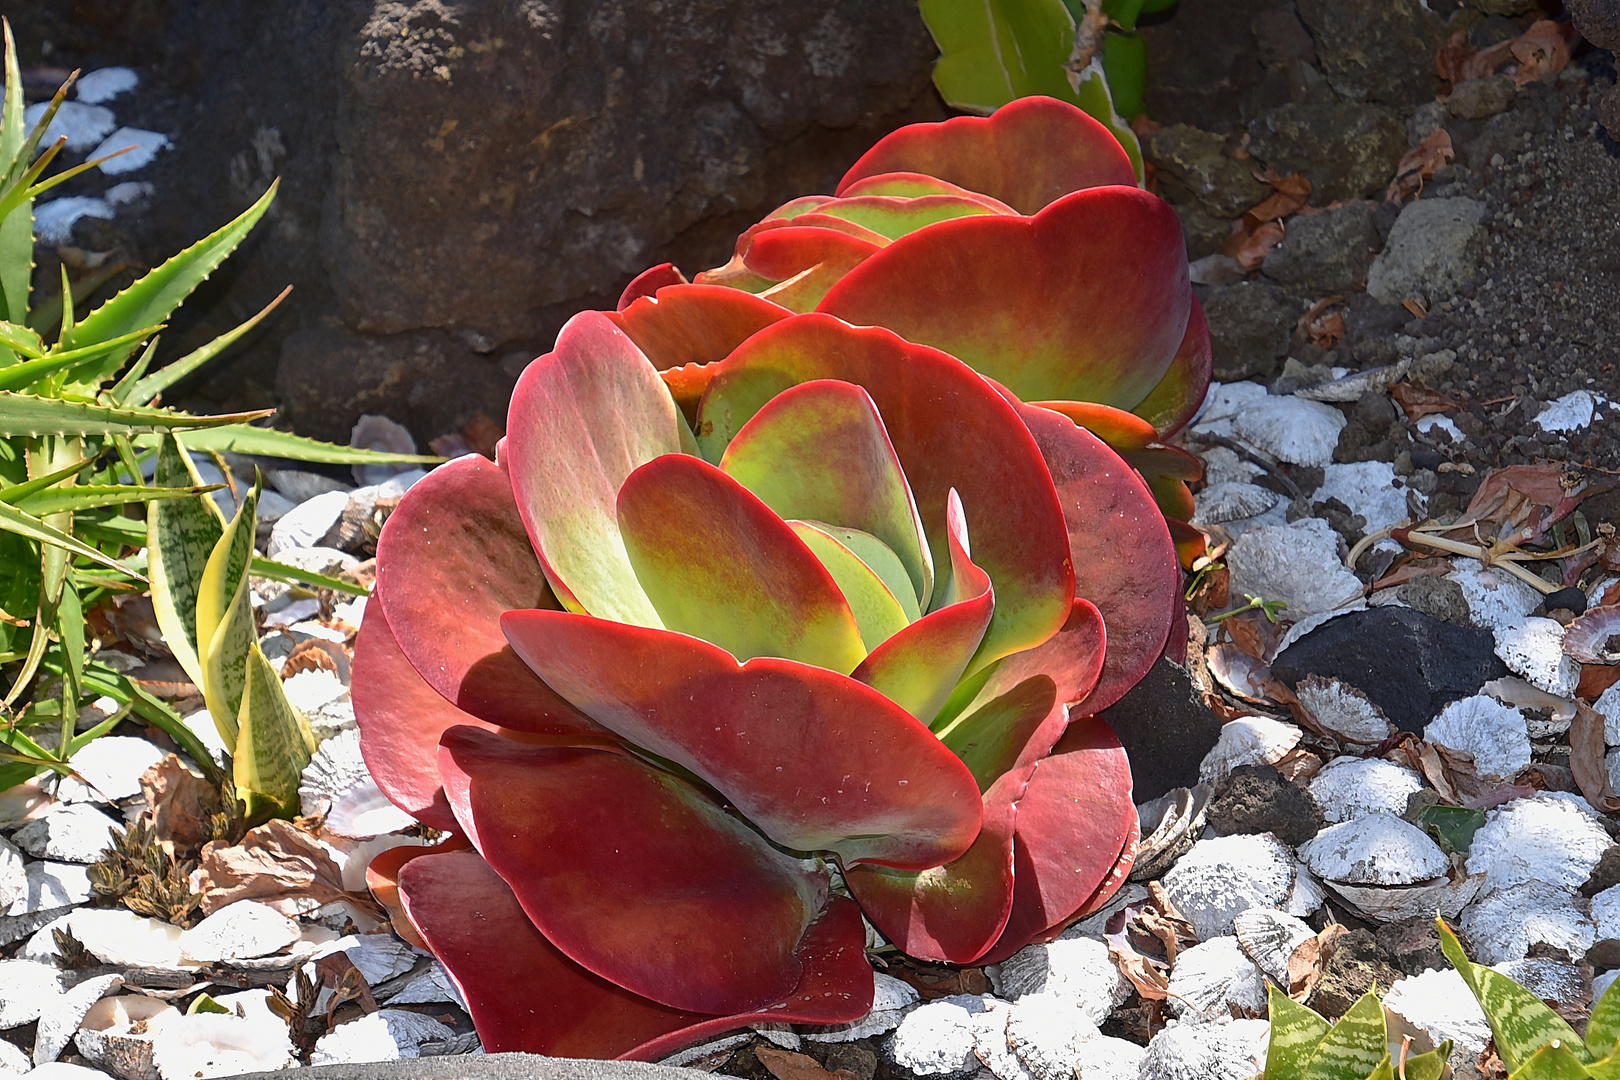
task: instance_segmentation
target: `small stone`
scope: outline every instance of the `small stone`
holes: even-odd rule
[[[1199,782],[1213,785],[1221,783],[1239,766],[1260,764],[1273,765],[1297,745],[1303,734],[1298,727],[1263,715],[1236,718],[1222,726],[1217,743],[1204,758],[1199,771]]]
[[[1305,791],[1283,779],[1274,767],[1267,765],[1243,765],[1235,768],[1217,797],[1211,802],[1207,815],[1210,825],[1224,835],[1270,833],[1288,845],[1296,847],[1312,838],[1326,824],[1321,811]]]
[[[109,909],[84,908],[74,911],[68,919],[68,928],[89,952],[103,962],[114,966],[168,968],[178,967],[182,961],[180,941],[183,931],[179,927],[140,915],[122,907]]]
[[[1120,740],[1130,761],[1133,797],[1146,803],[1178,787],[1194,787],[1199,781],[1200,762],[1217,741],[1223,728],[1191,681],[1186,669],[1161,656],[1140,682],[1101,714]]]
[[[1338,679],[1325,679],[1308,675],[1295,686],[1294,693],[1308,716],[1318,727],[1346,741],[1370,745],[1381,743],[1396,730],[1380,708],[1359,690]]]
[[[1323,483],[1311,498],[1315,503],[1337,498],[1353,512],[1365,519],[1364,533],[1368,534],[1412,520],[1412,513],[1408,506],[1408,488],[1396,488],[1393,468],[1388,462],[1368,461],[1345,464],[1331,463],[1325,466]],[[1417,499],[1420,508],[1427,502],[1420,494]]]
[[[902,1020],[886,1045],[889,1054],[896,1063],[920,1076],[965,1075],[977,1065],[974,1053],[983,1014],[989,1011],[994,999],[987,995],[954,995],[929,1002],[913,1010]]]
[[[97,69],[81,76],[74,86],[76,100],[88,104],[101,104],[136,88],[139,80],[136,73],[129,68],[116,66]]]
[[[1547,946],[1573,958],[1581,958],[1596,942],[1596,929],[1589,915],[1590,902],[1570,889],[1534,880],[1490,892],[1463,910],[1459,924],[1473,947],[1473,959],[1476,963],[1495,964],[1524,958],[1534,946]]]
[[[92,1005],[82,1020],[73,1042],[87,1061],[125,1080],[160,1080],[152,1059],[152,1033],[166,1021],[180,1015],[173,1007],[160,1000],[142,995],[104,997]],[[138,1025],[145,1030],[137,1032],[132,1030]]]
[[[1168,1004],[1173,1015],[1180,1015],[1189,1009],[1211,1012],[1233,1012],[1263,1013],[1266,1008],[1266,990],[1262,971],[1242,950],[1236,936],[1223,936],[1204,941],[1178,954],[1170,978]]]
[[[296,504],[302,504],[326,493],[350,490],[352,486],[322,474],[296,469],[272,469],[265,470],[266,481],[284,496]]]
[[[1278,911],[1252,908],[1234,917],[1235,935],[1244,952],[1262,972],[1280,985],[1286,986],[1289,981],[1287,973],[1288,961],[1298,947],[1317,935],[1303,919]]]
[[[1553,619],[1532,616],[1516,626],[1501,627],[1495,630],[1496,651],[1510,670],[1522,676],[1537,688],[1559,697],[1572,697],[1580,679],[1580,665],[1563,652],[1564,627]]]
[[[1383,243],[1374,222],[1374,203],[1352,202],[1316,214],[1298,215],[1288,220],[1285,239],[1266,256],[1262,268],[1264,273],[1297,294],[1319,296],[1359,289]]]
[[[1240,439],[1288,464],[1320,467],[1330,464],[1346,420],[1340,411],[1325,404],[1289,395],[1274,395],[1256,401],[1232,420],[1233,430]]]
[[[1315,41],[1323,75],[1341,97],[1356,101],[1371,100],[1403,108],[1435,98],[1438,87],[1434,70],[1434,54],[1443,41],[1442,23],[1420,0],[1384,0],[1363,10],[1325,0],[1299,0],[1299,15]]]
[[[1408,796],[1424,789],[1421,775],[1415,770],[1383,759],[1342,756],[1330,762],[1308,782],[1308,789],[1326,821],[1335,823],[1348,821],[1372,813],[1384,813],[1398,816],[1406,811]]]
[[[1385,1007],[1428,1036],[1436,1046],[1449,1039],[1454,1043],[1449,1062],[1459,1078],[1476,1078],[1475,1062],[1492,1037],[1491,1027],[1468,985],[1454,968],[1447,966],[1400,980],[1391,985],[1384,999]]]
[[[1098,1026],[1131,995],[1131,987],[1111,961],[1107,946],[1101,941],[1086,936],[1027,946],[989,972],[992,984],[999,996],[1015,1002],[1035,996],[1062,1001]]]
[[[32,915],[88,902],[92,893],[85,865],[46,861],[29,862],[25,868],[25,889],[3,913],[7,916]],[[19,937],[33,932],[36,926],[20,932]]]
[[[291,946],[300,936],[299,924],[261,903],[245,900],[226,905],[205,918],[196,926],[181,933],[179,941],[182,960],[203,963],[266,956]]]
[[[1369,270],[1367,292],[1375,298],[1391,305],[1413,297],[1431,305],[1454,296],[1473,281],[1487,245],[1484,203],[1461,197],[1420,199],[1404,206],[1392,230],[1386,248]]]
[[[1185,1020],[1169,1024],[1152,1038],[1140,1066],[1139,1080],[1248,1080],[1264,1068],[1270,1025],[1264,1020],[1218,1017],[1211,1020]]]
[[[1464,119],[1482,119],[1498,114],[1511,106],[1516,92],[1512,80],[1505,76],[1489,76],[1468,80],[1455,84],[1446,103],[1447,110],[1454,116]]]
[[[0,960],[0,1030],[7,1030],[37,1020],[45,1007],[62,994],[62,988],[58,971],[54,966],[25,960]]]
[[[1256,383],[1240,381],[1224,383],[1212,382],[1193,426],[1193,431],[1227,437],[1233,434],[1231,422],[1238,414],[1256,401],[1269,396],[1265,387]]]
[[[1423,732],[1427,741],[1473,755],[1476,770],[1485,777],[1512,778],[1529,765],[1531,748],[1525,718],[1519,710],[1502,704],[1484,694],[1455,701],[1446,707]]]
[[[64,149],[76,153],[85,153],[116,128],[116,118],[111,110],[100,105],[77,101],[68,101],[61,104],[40,140],[40,146],[48,147],[62,137],[68,139]],[[48,106],[44,101],[26,107],[23,114],[23,127],[29,131],[43,118]]]
[[[1201,456],[1204,462],[1206,488],[1224,484],[1249,484],[1257,477],[1263,475],[1265,470],[1258,465],[1239,456],[1226,446],[1216,446],[1203,452]]]
[[[141,795],[139,780],[146,770],[163,759],[164,752],[145,739],[127,736],[104,735],[85,746],[70,758],[70,764],[81,779],[66,777],[57,788],[57,797],[64,802],[114,803]]]
[[[1460,587],[1467,602],[1470,620],[1477,627],[1493,630],[1519,625],[1541,604],[1541,596],[1537,591],[1511,574],[1496,568],[1485,567],[1473,559],[1459,558],[1454,560],[1453,569],[1444,579],[1455,583]]]
[[[405,1010],[385,1008],[340,1025],[318,1040],[311,1057],[311,1065],[333,1065],[388,1061],[420,1057],[421,1042],[454,1036],[453,1029],[427,1015]]]
[[[136,171],[151,163],[160,151],[172,147],[171,141],[161,133],[148,130],[128,127],[121,127],[106,138],[89,154],[92,159],[118,154],[109,160],[103,162],[97,167],[106,175],[120,175]]]
[[[1363,584],[1342,562],[1339,555],[1339,539],[1325,521],[1310,517],[1288,525],[1257,528],[1243,534],[1233,544],[1227,555],[1232,597],[1254,594],[1267,601],[1285,601],[1284,617],[1295,622],[1311,615],[1361,604]]]
[[[1589,810],[1578,796],[1543,791],[1531,797],[1514,800],[1488,812],[1486,823],[1477,830],[1470,845],[1467,866],[1470,874],[1486,874],[1486,893],[1531,881],[1539,881],[1574,891],[1587,881],[1607,850],[1614,846],[1598,815]]]
[[[1591,392],[1584,390],[1576,390],[1544,405],[1535,418],[1535,424],[1544,431],[1551,433],[1564,433],[1582,430],[1589,426],[1593,421],[1597,400]]]
[[[917,1006],[920,999],[917,989],[891,976],[879,972],[874,974],[875,985],[873,1005],[866,1017],[849,1024],[804,1031],[804,1038],[814,1042],[835,1043],[851,1042],[894,1030],[909,1012]]]
[[[111,974],[93,978],[78,984],[50,1002],[42,1009],[36,1034],[33,1056],[34,1064],[39,1065],[56,1060],[72,1039],[89,1010],[100,998],[119,989],[123,984],[123,976]]]
[[[1327,828],[1299,849],[1300,856],[1313,873],[1327,881],[1381,886],[1414,884],[1427,881],[1445,873],[1451,866],[1444,853],[1424,831],[1388,812],[1373,812]]]
[[[15,846],[0,837],[0,912],[4,912],[26,892],[28,880],[23,858]]]
[[[1312,182],[1311,202],[1322,207],[1337,202],[1380,196],[1394,173],[1397,161],[1407,148],[1405,124],[1394,111],[1380,106],[1352,102],[1312,101],[1290,102],[1265,112],[1249,124],[1250,152],[1283,175],[1301,172]]]
[[[43,817],[29,823],[15,833],[13,839],[27,853],[38,858],[86,864],[96,862],[111,844],[113,831],[122,832],[117,823],[94,807],[86,804],[69,804],[59,806]]]
[[[62,244],[71,243],[75,224],[82,218],[112,219],[116,212],[104,199],[86,196],[61,196],[39,204],[35,210],[33,227],[36,238],[45,243]]]
[[[1336,944],[1322,976],[1308,1002],[1311,1007],[1329,1019],[1341,1018],[1356,1001],[1370,991],[1389,986],[1399,979],[1400,973],[1391,963],[1371,932],[1365,929],[1357,929],[1341,937]]]
[[[1299,310],[1286,302],[1272,286],[1242,282],[1212,288],[1203,307],[1209,323],[1215,360],[1214,376],[1224,383],[1271,374],[1287,353],[1291,334],[1300,314]],[[1265,388],[1256,386],[1261,397]]]
[[[344,491],[330,491],[303,502],[277,520],[272,529],[267,553],[271,559],[279,560],[283,552],[293,549],[316,547],[338,520],[348,503],[349,495]]]
[[[0,1039],[0,1076],[20,1076],[33,1070],[33,1063],[29,1056],[22,1048],[7,1040]]]
[[[1214,837],[1198,841],[1182,859],[1162,877],[1162,883],[1174,904],[1192,924],[1201,941],[1233,933],[1233,917],[1253,907],[1283,909],[1295,887],[1297,871],[1294,853],[1273,835]]]
[[[350,446],[388,453],[413,455],[417,453],[417,445],[409,430],[389,417],[373,414],[361,414],[351,431]],[[357,484],[364,486],[381,484],[409,466],[366,463],[352,466],[352,472]]]
[[[159,1027],[153,1037],[153,1060],[162,1080],[207,1080],[244,1073],[279,1070],[296,1063],[285,1022],[267,1013],[245,1016],[205,1013],[175,1017]]]

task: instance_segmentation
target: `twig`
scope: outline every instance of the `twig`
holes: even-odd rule
[[[1515,560],[1504,555],[1495,555],[1487,548],[1447,539],[1412,530],[1406,533],[1404,541],[1477,559],[1486,567],[1499,566],[1545,595],[1558,591],[1561,586],[1548,582],[1519,565]]]
[[[1241,457],[1261,467],[1287,489],[1288,493],[1293,497],[1302,497],[1303,493],[1290,477],[1281,471],[1279,466],[1236,440],[1210,433],[1196,433],[1196,438],[1228,448]]]

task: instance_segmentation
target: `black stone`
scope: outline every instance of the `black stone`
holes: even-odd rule
[[[1391,922],[1376,929],[1376,942],[1394,965],[1407,975],[1418,975],[1427,969],[1446,970],[1449,965],[1442,951],[1437,927],[1433,918],[1426,916],[1417,916]]]
[[[1495,653],[1492,633],[1456,626],[1411,609],[1385,607],[1352,612],[1326,622],[1281,653],[1272,665],[1272,673],[1291,688],[1309,674],[1338,678],[1363,691],[1401,729],[1418,733],[1448,703],[1474,694],[1488,680],[1507,676],[1507,670]]]
[[[1100,714],[1112,727],[1127,752],[1132,769],[1134,801],[1139,804],[1158,797],[1177,787],[1191,787],[1197,784],[1200,763],[1219,737],[1221,724],[1195,690],[1185,669],[1161,657],[1148,674],[1119,701]]]
[[[1550,611],[1560,608],[1568,610],[1578,616],[1585,613],[1588,602],[1587,596],[1580,588],[1571,586],[1554,591],[1546,596],[1544,602],[1545,610]]]
[[[1308,1005],[1328,1019],[1335,1020],[1343,1016],[1358,999],[1375,987],[1385,989],[1392,985],[1402,974],[1371,932],[1365,929],[1356,929],[1340,938]]]
[[[1313,838],[1326,824],[1322,811],[1307,792],[1282,778],[1274,767],[1267,765],[1238,766],[1208,809],[1207,822],[1225,835],[1272,833],[1285,843],[1296,848]]]
[[[1606,849],[1588,879],[1579,889],[1580,894],[1589,898],[1616,885],[1620,885],[1620,845],[1614,845]]]

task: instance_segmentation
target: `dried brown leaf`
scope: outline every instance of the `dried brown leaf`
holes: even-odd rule
[[[156,839],[182,852],[191,852],[213,839],[212,820],[223,808],[219,790],[203,778],[193,773],[172,753],[142,773],[139,782]]]
[[[368,896],[345,891],[340,868],[313,835],[279,819],[249,831],[241,844],[227,847],[215,842],[204,848],[196,877],[204,911],[209,914],[237,900],[255,899],[290,917],[332,902],[346,901],[381,917],[382,912]]]
[[[1443,128],[1438,128],[1406,153],[1398,162],[1395,176],[1385,193],[1385,199],[1398,204],[1408,197],[1421,191],[1424,184],[1440,168],[1452,162],[1455,156],[1450,134]]]
[[[1325,973],[1328,964],[1332,957],[1338,940],[1349,931],[1342,925],[1332,922],[1314,937],[1301,943],[1290,956],[1287,964],[1288,996],[1297,1002],[1303,1003],[1309,998]]]
[[[1222,248],[1222,253],[1234,257],[1245,270],[1253,270],[1259,267],[1269,253],[1283,241],[1285,233],[1282,225],[1275,221],[1266,221],[1253,230],[1247,230],[1234,234]]]
[[[755,1057],[778,1080],[857,1080],[855,1074],[848,1070],[828,1070],[810,1056],[780,1048],[765,1042],[757,1042],[753,1049]]]
[[[1605,761],[1604,718],[1591,707],[1578,701],[1576,705],[1576,715],[1569,728],[1570,754],[1569,765],[1576,782],[1587,801],[1603,812],[1612,813],[1620,809],[1620,799],[1611,786]]]
[[[1410,421],[1415,421],[1425,416],[1455,411],[1462,408],[1462,403],[1446,394],[1428,387],[1422,383],[1402,382],[1392,387],[1390,393]]]
[[[1519,37],[1508,43],[1511,55],[1519,61],[1518,70],[1514,75],[1515,85],[1522,87],[1532,81],[1552,79],[1568,65],[1574,45],[1579,42],[1579,35],[1573,26],[1543,19],[1534,23]]]

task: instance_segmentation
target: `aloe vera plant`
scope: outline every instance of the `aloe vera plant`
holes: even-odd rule
[[[269,411],[202,417],[160,405],[160,395],[251,331],[279,304],[284,294],[243,324],[168,364],[156,367],[158,334],[179,304],[230,255],[268,210],[276,194],[275,185],[233,221],[147,273],[123,291],[81,315],[76,290],[64,271],[59,294],[33,306],[33,201],[56,185],[100,163],[94,160],[43,176],[66,142],[39,146],[72,80],[58,91],[33,129],[25,130],[23,90],[10,24],[5,25],[5,92],[0,114],[0,583],[0,665],[5,665],[4,723],[0,725],[0,790],[47,770],[65,773],[72,754],[131,712],[168,732],[207,768],[210,756],[173,711],[120,673],[95,661],[83,614],[111,593],[140,591],[146,583],[140,548],[147,541],[147,525],[126,510],[143,504],[156,521],[210,504],[194,470],[180,483],[143,483],[142,461],[156,453],[160,434],[179,451],[253,453],[320,462],[431,462],[438,459],[376,453],[331,445],[253,425]],[[88,732],[75,733],[79,705],[85,696],[111,696],[122,709]],[[61,735],[52,749],[30,735],[45,723],[60,723]],[[60,678],[60,692],[43,696],[37,689],[44,673]]]
[[[1396,1080],[1441,1080],[1453,1044],[1448,1040],[1433,1050],[1408,1057],[1391,1052],[1383,1006],[1374,991],[1364,994],[1335,1025],[1307,1006],[1296,1003],[1274,986],[1269,989],[1270,1038],[1263,1080]]]

